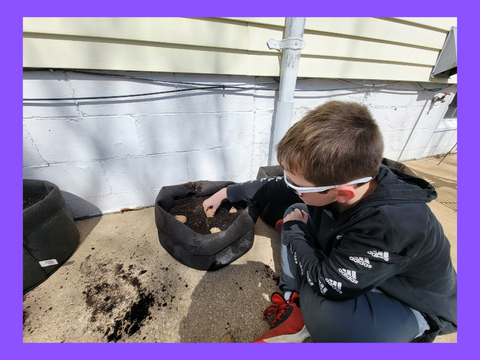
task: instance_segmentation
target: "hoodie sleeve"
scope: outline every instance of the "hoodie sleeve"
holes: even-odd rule
[[[313,241],[310,237],[307,225],[300,221],[289,221],[283,225],[284,234],[283,239],[299,269],[298,274],[318,293],[333,300],[338,300],[354,298],[363,294],[382,284],[385,280],[400,272],[401,267],[412,259],[407,256],[403,255],[393,249],[391,245],[391,232],[389,227],[381,226],[375,226],[373,231],[362,228],[350,228],[347,233],[337,235],[334,248],[328,256],[319,251],[317,247],[313,247]]]
[[[227,197],[230,202],[244,201],[251,202],[264,202],[287,203],[291,204],[301,202],[301,200],[285,183],[282,177],[273,177],[269,178],[264,178],[237,184],[229,185],[227,188]]]

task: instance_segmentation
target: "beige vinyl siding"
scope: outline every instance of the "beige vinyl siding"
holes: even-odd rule
[[[457,26],[457,18],[446,18],[434,17],[430,18],[420,17],[399,17],[397,18],[383,18],[392,21],[396,21],[419,26],[423,26],[429,28],[448,32],[452,26]]]
[[[114,70],[172,72],[261,76],[278,76],[280,71],[280,52],[269,49],[266,43],[270,38],[283,39],[285,18],[24,18],[24,67],[41,68],[68,68]],[[299,70],[299,77],[310,77],[418,81],[431,81],[430,74],[451,26],[456,26],[456,18],[307,18],[304,39],[307,45],[302,51]],[[455,75],[447,82],[456,82]]]
[[[24,67],[97,69],[108,70],[151,71],[242,75],[279,76],[279,59],[278,52],[269,50],[265,42],[271,37],[283,38],[283,28],[269,29],[249,25],[245,23],[225,22],[224,20],[175,18],[24,18]]]
[[[42,33],[48,35],[64,35],[72,37],[89,38],[117,39],[151,43],[151,45],[174,44],[180,44],[185,46],[236,49],[248,49],[247,24],[228,24],[198,19],[176,18],[25,18],[23,33]]]
[[[440,23],[449,28],[444,30],[425,28],[434,24],[439,28],[440,22],[429,22],[418,18],[416,23],[407,24],[407,20],[367,18],[307,18],[306,22],[304,40],[307,44],[302,54],[299,69],[299,76],[369,79],[385,80],[422,81],[431,81],[430,75],[451,26],[457,25],[455,19],[445,19]],[[456,77],[452,77],[449,82],[456,82]]]

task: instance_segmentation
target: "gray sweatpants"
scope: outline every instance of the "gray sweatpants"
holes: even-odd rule
[[[305,324],[315,342],[409,342],[421,335],[429,328],[425,318],[417,311],[403,304],[397,300],[375,289],[356,298],[342,301],[332,301],[315,292],[305,279],[299,275],[299,270],[290,252],[284,244],[282,232],[282,245],[281,249],[282,265],[279,287],[284,291],[297,291],[300,295],[300,307]],[[294,208],[298,208],[308,213],[308,207],[303,203],[294,205],[287,209],[285,214],[292,212]],[[317,237],[314,225],[309,219],[308,225],[312,235]]]

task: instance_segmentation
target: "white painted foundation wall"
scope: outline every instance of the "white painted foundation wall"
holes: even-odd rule
[[[47,180],[59,186],[69,207],[77,218],[114,212],[126,208],[152,206],[161,187],[199,180],[226,180],[240,182],[255,179],[259,167],[267,165],[271,148],[271,139],[278,85],[273,78],[236,76],[144,73],[113,73],[164,81],[169,83],[79,73],[71,71],[24,71],[24,99],[41,98],[76,98],[68,101],[36,101],[24,100],[23,129],[23,178]],[[382,130],[385,143],[385,157],[401,161],[421,158],[447,153],[456,143],[457,126],[456,119],[444,119],[445,113],[457,90],[456,85],[363,81],[350,82],[325,79],[298,80],[292,123],[301,119],[306,112],[330,100],[352,101],[367,105]],[[227,86],[226,88],[176,92],[157,95],[125,98],[78,100],[83,97],[98,97],[180,90],[192,87],[185,82]],[[432,102],[433,95],[449,91],[443,102]],[[432,89],[443,88],[438,91],[424,91],[422,87]],[[228,86],[243,87],[233,89]]]

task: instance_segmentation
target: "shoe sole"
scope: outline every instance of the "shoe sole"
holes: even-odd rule
[[[301,331],[295,334],[281,335],[269,338],[261,339],[260,343],[261,342],[268,343],[301,343],[305,340],[311,336],[306,327],[307,326],[304,326]]]

